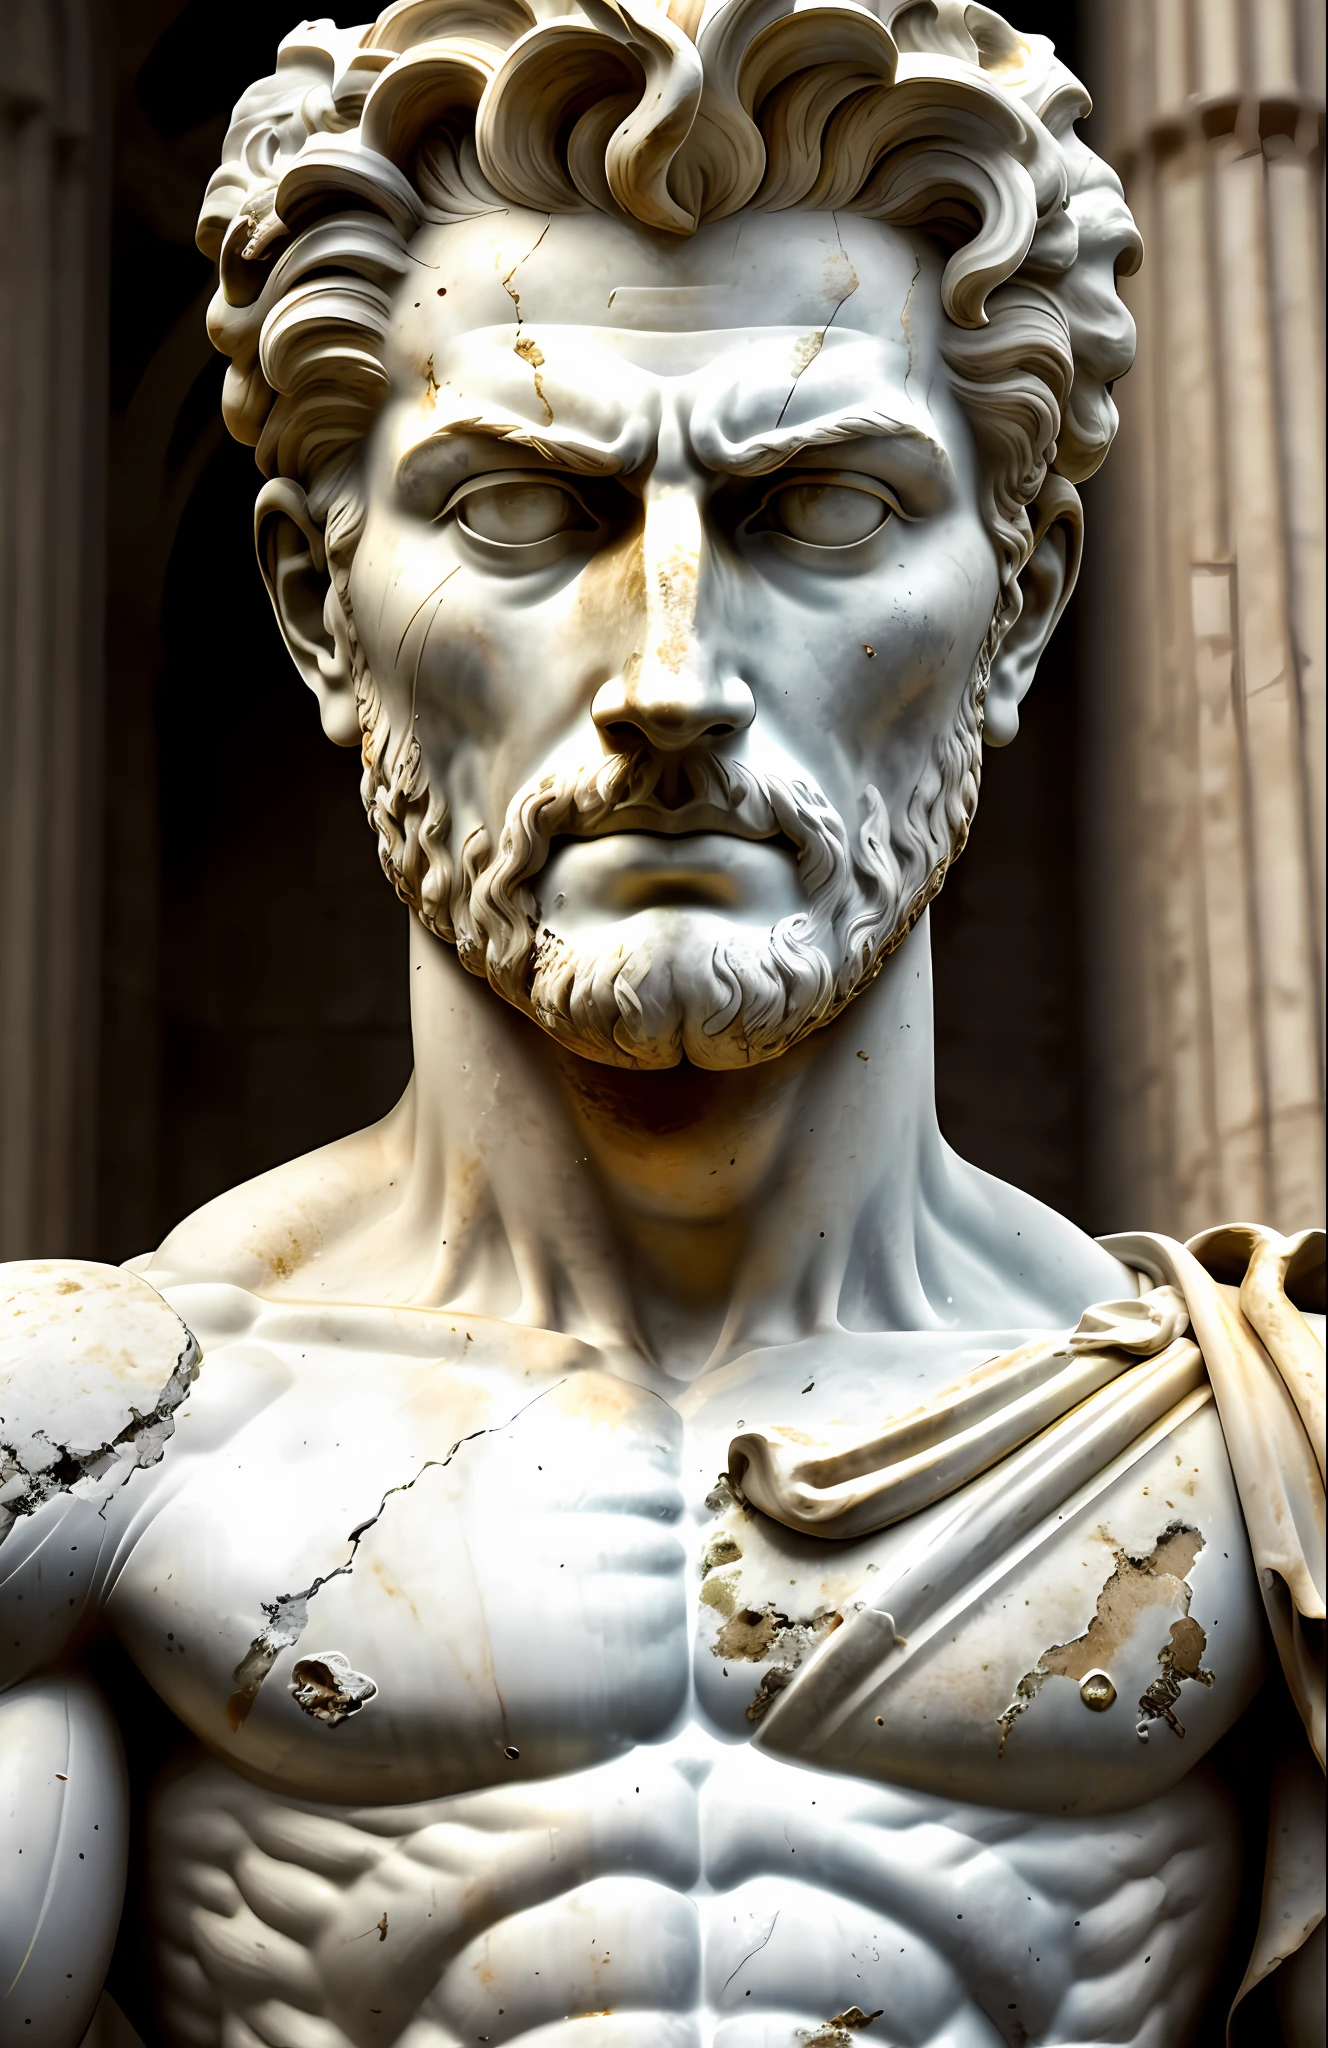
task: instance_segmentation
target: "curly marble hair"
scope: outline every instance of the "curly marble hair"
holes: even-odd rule
[[[452,223],[508,202],[553,214],[598,210],[680,236],[745,208],[848,210],[933,235],[950,250],[942,285],[948,361],[989,463],[989,520],[1009,582],[1032,540],[1026,512],[1050,468],[1073,485],[1099,466],[1118,424],[1110,386],[1133,360],[1133,325],[1115,290],[1116,273],[1136,267],[1141,245],[1114,174],[1073,131],[1091,101],[1042,36],[1021,37],[991,9],[959,0],[706,0],[397,0],[366,28],[307,22],[281,43],[275,72],[241,97],[202,207],[196,239],[220,270],[208,331],[230,361],[222,408],[232,434],[255,447],[261,470],[301,481],[323,517],[385,390],[384,347],[393,289],[409,266],[408,243],[421,223]]]
[[[387,875],[432,926],[450,936],[446,805],[423,785],[417,747],[390,731],[359,652],[349,602],[350,564],[364,518],[356,452],[387,392],[386,344],[395,290],[411,266],[410,241],[422,224],[452,224],[512,203],[550,214],[597,211],[680,237],[745,208],[846,210],[929,235],[944,249],[942,351],[979,446],[984,515],[1000,569],[1001,597],[990,646],[1019,614],[1019,574],[1042,527],[1102,461],[1118,425],[1110,387],[1133,360],[1134,324],[1116,293],[1116,275],[1137,267],[1142,247],[1115,175],[1074,132],[1090,98],[1042,36],[1022,37],[995,11],[960,0],[415,0],[396,0],[365,28],[306,22],[281,43],[275,70],[240,99],[202,208],[196,239],[220,272],[208,332],[230,361],[222,404],[227,424],[268,477],[298,483],[325,538],[327,566],[348,622],[363,735],[363,796]],[[956,814],[936,879],[962,844],[977,798],[985,669],[967,742],[943,808]]]

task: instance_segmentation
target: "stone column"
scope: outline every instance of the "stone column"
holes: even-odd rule
[[[1119,392],[1123,431],[1100,482],[1089,487],[1091,633],[1088,754],[1082,795],[1092,847],[1085,906],[1092,962],[1097,1208],[1103,1227],[1155,1226],[1184,1236],[1221,1219],[1252,1218],[1290,1231],[1324,1216],[1324,552],[1323,1],[1308,0],[1090,0],[1096,110],[1087,134],[1118,168],[1147,246],[1144,267],[1123,291],[1140,328],[1137,366]]]
[[[89,1249],[93,1191],[95,1036],[99,887],[104,392],[104,278],[108,179],[94,80],[100,24],[98,0],[8,0],[0,9],[0,507],[0,1258]]]

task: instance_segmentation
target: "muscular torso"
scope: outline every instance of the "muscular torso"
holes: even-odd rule
[[[1017,1340],[1023,1332],[901,1339],[739,1363],[677,1401],[615,1377],[575,1341],[435,1312],[268,1309],[233,1289],[183,1288],[171,1300],[204,1341],[205,1363],[162,1464],[134,1478],[107,1517],[97,1586],[112,1628],[198,1747],[152,1794],[149,1862],[168,2040],[293,2048],[519,2042],[526,2048],[782,2048],[800,2043],[1182,2042],[1214,1969],[1239,1854],[1224,1794],[1195,1763],[1244,1707],[1263,1673],[1257,1594],[1215,1414],[1202,1408],[1012,1562],[879,1696],[866,1689],[853,1768],[818,1769],[776,1741],[783,1696],[826,1637],[855,1618],[916,1523],[842,1545],[795,1535],[743,1508],[718,1480],[739,1423],[873,1419]],[[1178,1620],[1199,1629],[1195,1674],[1150,1695]],[[1108,1667],[1118,1696],[1105,1712],[1086,1706],[1078,1670],[1087,1662]],[[1092,1656],[1055,1655],[1093,1628]]]
[[[1210,1977],[1237,1852],[1226,1800],[1201,1769],[1168,1795],[1128,1815],[1064,1822],[949,1802],[790,1767],[691,1727],[669,1740],[563,1777],[403,1806],[335,1807],[272,1795],[209,1759],[161,1789],[153,1817],[154,1916],[161,1938],[172,2038],[184,2041],[453,2048],[479,2041],[542,2048],[761,2048],[880,2041],[903,2048],[996,2048],[996,2043],[1125,2041],[1170,2048],[1183,2041]],[[249,2032],[227,2031],[223,2015],[242,2015]]]

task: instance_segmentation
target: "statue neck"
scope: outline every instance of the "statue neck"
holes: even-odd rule
[[[708,1361],[846,1326],[863,1330],[980,1327],[1027,1321],[1028,1291],[1007,1269],[1030,1245],[1029,1212],[1103,1259],[1072,1227],[959,1161],[942,1140],[935,1115],[929,929],[925,917],[842,1016],[782,1057],[744,1070],[706,1074],[688,1066],[650,1075],[603,1067],[569,1054],[460,967],[454,952],[412,922],[411,979],[415,1057],[406,1188],[392,1225],[399,1244],[415,1244],[413,1299],[506,1314],[589,1338],[623,1363],[631,1356],[688,1379]]]
[[[741,1072],[634,1074],[571,1056],[460,966],[453,951],[413,922],[410,960],[415,1077],[386,1119],[218,1197],[176,1228],[144,1268],[155,1285],[221,1280],[286,1303],[352,1302],[444,1308],[566,1333],[597,1347],[611,1369],[638,1379],[682,1379],[749,1350],[820,1335],[851,1343],[856,1332],[1049,1330],[1074,1324],[1086,1304],[1135,1290],[1123,1268],[1066,1220],[959,1159],[941,1139],[934,1108],[929,931],[925,917],[842,1016],[782,1057]]]

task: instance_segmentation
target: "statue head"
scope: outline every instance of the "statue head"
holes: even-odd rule
[[[282,43],[275,72],[242,98],[202,209],[198,242],[219,264],[209,332],[229,358],[224,415],[266,476],[255,510],[259,557],[286,640],[334,740],[362,748],[364,803],[396,891],[469,968],[573,1050],[614,1065],[731,1067],[777,1054],[843,1009],[915,922],[964,844],[977,801],[982,746],[1014,737],[1019,704],[1075,579],[1081,522],[1076,485],[1100,464],[1117,425],[1110,385],[1131,363],[1134,330],[1114,286],[1140,249],[1117,179],[1073,131],[1089,99],[1047,43],[962,0],[671,0],[398,0],[365,29],[306,23]]]

